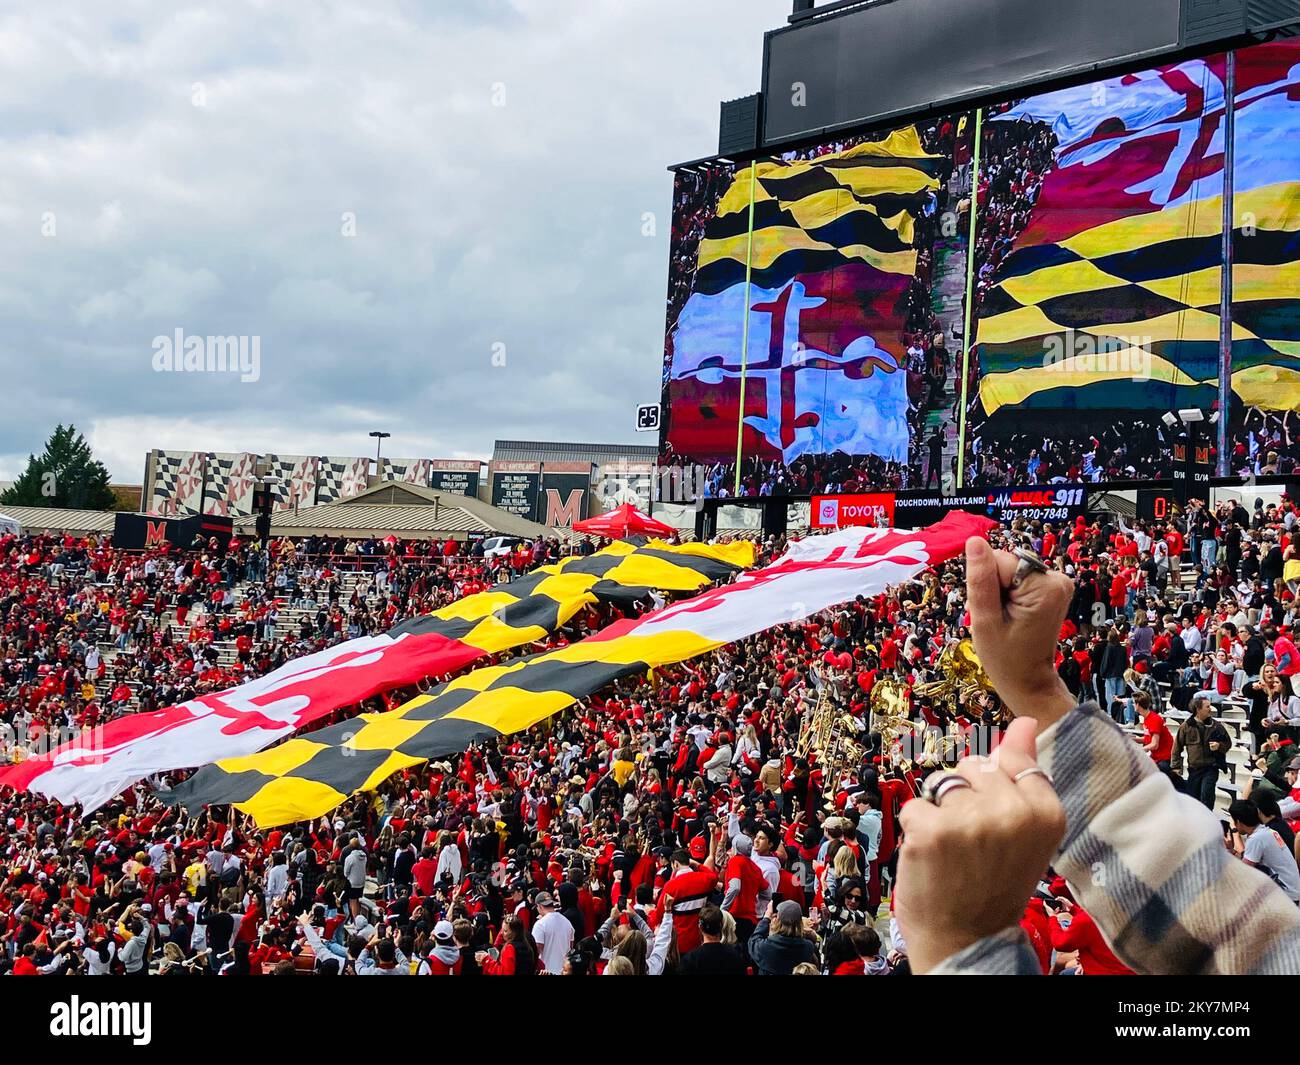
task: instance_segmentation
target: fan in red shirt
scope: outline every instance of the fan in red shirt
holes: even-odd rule
[[[1141,708],[1145,705],[1148,711],[1143,718],[1145,733],[1143,740],[1143,747],[1157,765],[1171,761],[1174,739],[1161,714],[1150,707],[1150,701],[1145,692],[1140,692],[1135,695],[1135,703]]]
[[[1051,946],[1059,952],[1077,952],[1080,969],[1084,975],[1135,975],[1115,955],[1088,913],[1066,897],[1058,897],[1056,906],[1047,906],[1052,918],[1049,926]]]
[[[699,927],[699,913],[717,888],[718,876],[714,858],[722,833],[722,826],[715,825],[711,842],[698,835],[690,842],[690,851],[679,849],[672,854],[672,875],[664,885],[656,912],[657,917],[662,918],[666,907],[670,907],[680,953],[685,954],[699,946],[703,942]],[[695,868],[695,861],[701,862],[699,868]]]
[[[767,887],[766,877],[750,856],[752,852],[752,842],[749,837],[742,834],[736,836],[733,842],[734,852],[727,862],[723,877],[724,898],[722,908],[733,915],[737,928],[737,938],[743,945],[758,923],[757,908],[758,897]]]

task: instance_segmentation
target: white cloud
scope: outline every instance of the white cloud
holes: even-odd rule
[[[76,316],[81,325],[93,325],[126,315],[165,319],[169,317],[183,326],[185,316],[190,313],[201,303],[217,295],[223,286],[221,280],[208,268],[187,269],[174,266],[163,259],[153,258],[144,263],[138,273],[119,289],[92,294],[76,307]]]
[[[633,441],[632,410],[658,393],[671,191],[668,163],[709,153],[715,145],[718,101],[758,89],[763,31],[783,23],[790,0],[590,0],[580,5],[544,0],[323,2],[309,7],[261,2],[102,5],[86,1],[0,15],[0,203],[8,248],[0,267],[0,357],[7,373],[0,429],[0,475],[12,475],[58,420],[77,422],[120,480],[138,481],[148,447],[366,454],[368,428],[388,428],[393,455],[487,454],[495,436]],[[181,326],[189,334],[261,336],[263,373],[257,384],[151,371],[150,340]],[[646,211],[659,216],[656,237],[640,236]],[[507,345],[507,366],[492,367],[492,344]],[[343,236],[343,213],[355,216],[355,236]],[[57,236],[41,235],[46,215],[57,220]]]

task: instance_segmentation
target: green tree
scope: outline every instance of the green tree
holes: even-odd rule
[[[114,509],[117,500],[109,486],[109,474],[102,463],[94,459],[89,445],[73,425],[64,426],[60,424],[55,429],[40,456],[30,455],[28,464],[23,473],[6,492],[0,495],[0,505],[103,510]]]

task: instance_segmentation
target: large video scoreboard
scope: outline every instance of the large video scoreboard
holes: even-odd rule
[[[967,490],[1019,482],[1125,484],[1174,479],[1184,438],[1166,427],[1165,414],[1187,408],[1216,412],[1226,383],[1223,465],[1228,473],[1288,476],[1300,460],[1300,313],[1300,40],[1280,40],[1134,69],[898,125],[845,127],[846,116],[893,114],[917,89],[896,92],[873,60],[869,101],[845,54],[880,56],[883,49],[838,30],[852,20],[831,17],[816,25],[769,35],[764,115],[770,151],[750,161],[714,160],[676,170],[662,397],[661,464],[703,467],[711,495],[744,498],[912,490],[950,483]],[[1169,18],[1152,4],[1126,5],[1122,21],[1095,4],[1071,6],[1062,33],[1086,10],[1097,23],[1075,50],[1112,49],[1119,32],[1135,55],[1167,49]],[[933,98],[974,93],[977,74],[936,62],[924,74],[937,79]],[[911,19],[923,4],[882,3],[876,24]],[[823,47],[823,73],[803,80],[786,75],[815,67],[794,53]],[[988,31],[1017,55],[1031,50],[1000,22]],[[800,106],[787,107],[781,79],[790,80]],[[1217,426],[1203,440],[1218,463]],[[1012,66],[1009,80],[1033,79],[1033,70]],[[838,126],[812,144],[798,136]],[[1055,17],[1062,5],[1028,4]],[[992,4],[1006,18],[1017,3]]]

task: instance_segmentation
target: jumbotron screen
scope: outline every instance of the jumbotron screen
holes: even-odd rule
[[[851,137],[741,167],[715,164],[676,174],[663,385],[662,464],[696,466],[710,496],[739,498],[940,486],[978,487],[1059,480],[1110,483],[1170,476],[1171,443],[1160,417],[1188,406],[1216,411],[1221,352],[1227,55],[1221,53],[884,132]],[[1235,52],[1230,467],[1233,473],[1290,474],[1300,454],[1300,42],[1275,42]],[[979,190],[971,254],[972,189]]]

